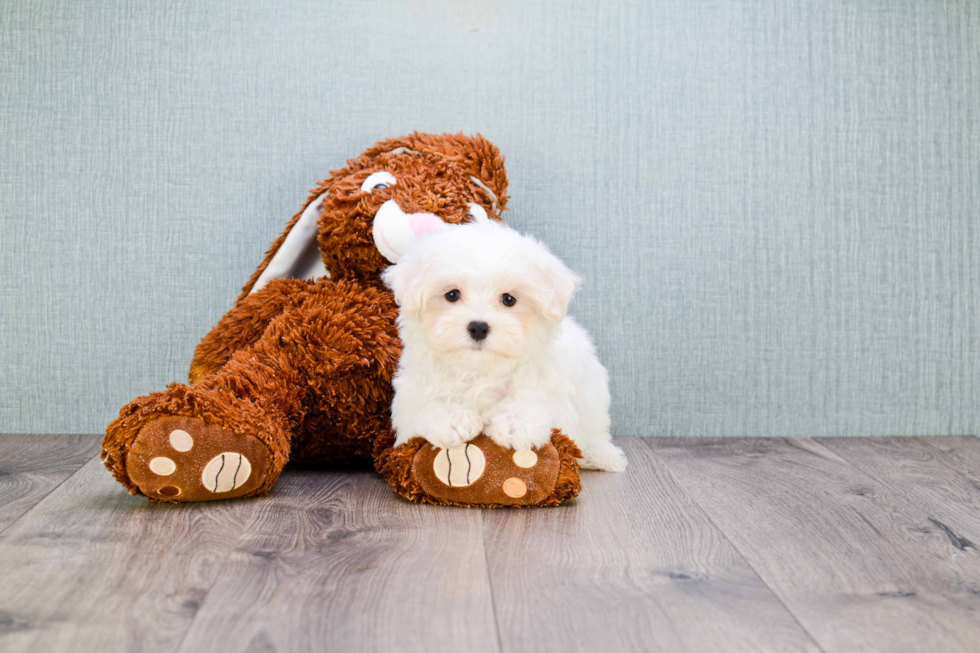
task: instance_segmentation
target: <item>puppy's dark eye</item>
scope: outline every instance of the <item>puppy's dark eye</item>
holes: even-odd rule
[[[517,299],[510,294],[504,293],[501,297],[501,301],[505,306],[510,307],[516,305]]]
[[[377,190],[384,189],[389,187],[389,185],[385,183],[380,183],[372,187],[372,190]]]
[[[461,292],[457,289],[453,289],[445,294],[446,299],[450,302],[455,302],[459,300],[461,296]]]

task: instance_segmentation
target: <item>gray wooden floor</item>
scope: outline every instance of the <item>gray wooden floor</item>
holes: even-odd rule
[[[624,475],[585,473],[581,498],[563,509],[485,511],[413,505],[398,499],[375,474],[288,470],[268,498],[197,505],[154,505],[123,492],[97,459],[98,438],[87,436],[0,436],[0,651],[504,651],[980,651],[980,493],[980,440],[972,438],[621,440],[632,462]]]

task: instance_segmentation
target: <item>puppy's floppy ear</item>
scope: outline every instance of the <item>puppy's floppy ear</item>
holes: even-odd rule
[[[544,316],[559,323],[566,315],[569,303],[575,291],[581,283],[581,279],[560,260],[546,250],[538,265],[541,304]]]
[[[420,314],[426,298],[426,276],[421,258],[410,253],[401,257],[398,263],[390,266],[382,272],[382,278],[385,283],[393,292],[395,299],[403,314],[409,314],[415,316]]]

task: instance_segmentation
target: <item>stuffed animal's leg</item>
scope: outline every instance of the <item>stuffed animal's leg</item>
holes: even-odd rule
[[[241,299],[202,340],[195,350],[190,369],[189,378],[191,384],[197,383],[205,377],[219,371],[235,353],[252,345],[259,340],[271,322],[284,312],[296,307],[307,294],[310,286],[310,282],[294,279],[276,279],[257,291]]]
[[[322,281],[297,290],[296,304],[271,321],[257,342],[234,353],[220,369],[190,386],[175,383],[166,391],[139,398],[123,408],[118,419],[109,426],[103,445],[103,460],[123,486],[156,501],[200,501],[263,494],[270,489],[288,458],[294,436],[307,415],[308,392],[317,398],[321,414],[328,414],[337,424],[341,436],[351,431],[372,435],[386,419],[384,408],[390,400],[390,382],[399,348],[394,325],[396,306],[379,291],[346,282]]]
[[[289,456],[291,438],[303,416],[306,385],[289,352],[283,349],[274,334],[235,354],[217,373],[206,377],[193,386],[173,384],[166,391],[139,398],[122,409],[119,418],[109,426],[103,444],[103,460],[119,481],[134,494],[142,494],[154,501],[203,501],[264,494],[271,488]]]

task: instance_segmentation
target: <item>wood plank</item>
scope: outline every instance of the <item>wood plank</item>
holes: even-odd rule
[[[939,457],[942,461],[968,479],[976,488],[980,488],[980,438],[973,436],[948,436],[944,437],[921,437],[917,439],[924,444],[940,452]]]
[[[220,568],[261,500],[175,505],[151,504],[144,499],[127,494],[96,457],[6,530],[0,539],[0,651],[174,651],[186,633]]]
[[[181,651],[400,651],[498,651],[493,606],[486,570],[479,510],[415,505],[398,498],[378,475],[371,472],[333,473],[300,472],[280,479],[280,497],[248,527],[204,602]]]
[[[94,435],[18,435],[6,434],[0,436],[0,533],[34,506],[50,492],[99,452],[101,437]]]
[[[818,649],[794,618],[666,471],[647,446],[637,439],[620,439],[631,461],[624,474],[583,473],[583,492],[574,504],[554,509],[484,512],[486,546],[502,647],[504,652],[563,651],[813,651]]]
[[[980,489],[957,471],[942,460],[943,453],[919,438],[910,437],[862,438],[820,438],[820,443],[909,501],[924,508],[929,514],[929,522],[940,532],[944,533],[955,547],[961,550],[980,546]]]
[[[976,651],[980,638],[980,557],[975,549],[954,547],[948,536],[928,520],[931,514],[813,440],[726,439],[695,441],[650,439],[647,444],[771,587],[824,650],[831,651]]]

